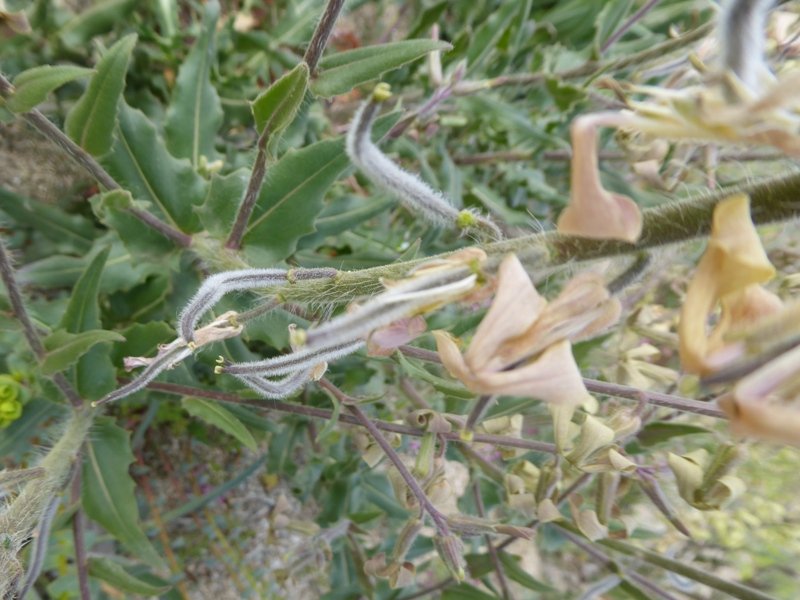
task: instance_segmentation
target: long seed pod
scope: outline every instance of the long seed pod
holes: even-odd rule
[[[388,84],[378,84],[369,99],[360,106],[355,115],[348,131],[346,149],[351,160],[373,184],[395,196],[413,213],[434,224],[449,226],[456,226],[465,231],[473,230],[481,231],[490,238],[499,239],[503,237],[497,225],[487,217],[467,210],[459,211],[439,192],[434,190],[415,175],[404,170],[387,157],[371,140],[371,128],[378,111],[379,104],[392,96]]]

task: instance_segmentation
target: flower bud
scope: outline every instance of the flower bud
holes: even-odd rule
[[[454,579],[460,582],[465,578],[465,572],[464,568],[466,564],[463,555],[463,544],[459,538],[452,534],[446,535],[436,535],[433,539],[434,545],[439,555],[447,567]]]

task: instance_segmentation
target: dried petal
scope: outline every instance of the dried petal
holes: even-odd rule
[[[749,215],[749,198],[743,194],[737,194],[719,203],[715,208],[711,236],[707,249],[689,286],[680,316],[679,333],[681,362],[686,371],[696,373],[707,373],[710,369],[706,360],[711,348],[711,339],[706,330],[706,320],[717,303],[730,294],[742,293],[748,286],[762,283],[773,277],[775,271],[765,253]],[[735,307],[738,312],[740,302],[729,300],[726,305],[729,311]],[[756,309],[749,307],[745,311],[751,315]],[[730,322],[729,316],[722,321]],[[719,333],[713,339],[719,339]]]
[[[603,125],[614,125],[625,118],[621,113],[600,113],[579,117],[573,121],[571,132],[573,155],[571,171],[571,194],[569,204],[559,217],[557,227],[558,233],[596,239],[616,239],[633,243],[637,241],[641,234],[642,224],[641,212],[635,202],[626,196],[606,191],[603,187],[599,177],[597,141],[597,127]]]

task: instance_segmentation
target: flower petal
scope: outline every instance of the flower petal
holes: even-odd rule
[[[571,190],[570,203],[559,217],[557,227],[558,233],[596,239],[617,239],[633,243],[640,237],[642,226],[641,212],[635,202],[626,196],[606,191],[600,182],[597,152],[597,127],[604,125],[622,125],[626,116],[622,113],[600,113],[576,118],[572,125],[571,130],[573,153],[571,172]]]
[[[680,354],[683,367],[687,372],[706,373],[711,369],[705,360],[711,348],[706,328],[707,318],[717,303],[726,295],[741,292],[750,285],[762,283],[773,277],[775,271],[767,257],[749,215],[749,198],[743,194],[736,194],[718,204],[715,208],[711,236],[707,249],[688,288],[686,298],[681,311],[679,327]]]

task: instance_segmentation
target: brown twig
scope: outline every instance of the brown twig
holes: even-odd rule
[[[341,11],[344,4],[344,0],[328,0],[325,10],[318,23],[304,56],[304,60],[307,64],[310,72],[313,77],[316,73],[316,68],[329,39],[336,21]]]
[[[246,191],[225,245],[226,248],[236,250],[240,248],[248,223],[256,204],[266,174],[267,160],[267,144],[269,140],[270,131],[266,126],[258,138],[257,147],[257,152]]]
[[[601,53],[605,52],[620,39],[622,38],[627,31],[647,14],[660,0],[650,0],[638,10],[613,33],[603,44],[600,49]]]

